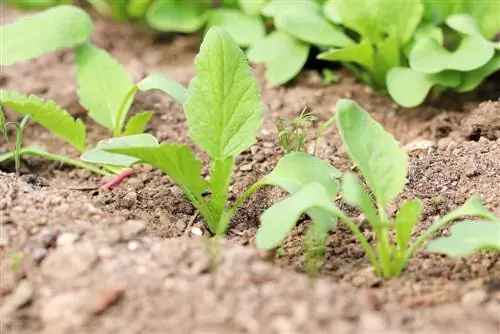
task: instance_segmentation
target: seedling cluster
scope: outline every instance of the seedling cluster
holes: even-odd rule
[[[2,28],[2,42],[8,42],[2,50],[1,65],[9,65],[63,47],[75,47],[79,101],[92,119],[109,131],[110,137],[102,141],[94,148],[87,148],[84,124],[54,102],[13,92],[0,91],[0,103],[26,118],[19,128],[15,152],[0,157],[0,161],[25,154],[33,154],[71,164],[103,174],[119,174],[123,169],[139,163],[147,163],[161,170],[175,182],[198,211],[214,235],[221,236],[226,233],[230,220],[240,206],[261,186],[277,186],[288,192],[289,196],[271,207],[262,214],[256,241],[258,247],[265,250],[276,249],[304,213],[312,220],[304,240],[308,270],[313,273],[321,263],[328,234],[339,222],[347,225],[359,241],[378,275],[388,278],[400,275],[409,260],[439,229],[462,217],[474,217],[480,221],[462,222],[452,227],[450,235],[429,242],[428,250],[458,256],[485,249],[500,251],[500,239],[492,237],[500,230],[500,221],[474,197],[459,208],[444,216],[412,241],[412,234],[422,215],[422,203],[418,200],[409,200],[402,203],[395,217],[388,217],[387,207],[404,188],[408,168],[406,155],[394,138],[353,101],[339,100],[335,116],[323,124],[316,133],[316,142],[328,127],[335,122],[349,156],[362,175],[364,183],[353,173],[342,173],[329,163],[308,152],[304,145],[306,136],[301,127],[315,118],[305,110],[297,120],[279,123],[279,138],[286,152],[273,171],[249,187],[232,204],[229,200],[229,187],[232,181],[236,157],[255,143],[255,134],[261,125],[266,109],[261,99],[257,81],[253,78],[244,53],[230,34],[220,27],[212,27],[207,32],[195,61],[196,75],[187,89],[156,72],[136,84],[131,77],[109,54],[88,42],[92,29],[92,23],[84,11],[64,4]],[[155,137],[144,132],[152,116],[152,112],[143,112],[126,119],[136,92],[160,89],[183,105],[191,140],[210,157],[209,177],[202,177],[202,164],[188,145],[158,142]],[[38,149],[21,147],[22,129],[28,118],[40,124],[81,152],[81,160],[64,157]],[[335,202],[341,194],[343,202],[362,210],[375,234],[374,245],[367,240],[353,219],[340,209]],[[277,2],[273,1],[263,8],[279,17],[282,11]],[[19,39],[12,36],[31,31],[37,31],[35,39]],[[0,117],[0,130],[5,133],[6,121]],[[46,34],[36,27],[47,25]],[[330,39],[343,33],[337,29]],[[309,30],[306,36],[315,36]]]

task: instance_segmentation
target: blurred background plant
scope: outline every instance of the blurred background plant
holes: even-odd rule
[[[405,107],[414,107],[424,102],[428,96],[436,99],[444,91],[463,93],[473,91],[489,76],[500,69],[500,1],[482,0],[311,0],[127,0],[122,1],[102,0],[4,0],[9,4],[24,10],[37,9],[70,2],[93,8],[98,12],[119,22],[130,21],[141,22],[160,32],[193,33],[202,32],[215,25],[223,27],[239,45],[247,50],[247,56],[251,62],[264,64],[266,68],[266,80],[272,86],[282,85],[294,79],[310,59],[319,59],[340,64],[348,69],[360,80],[382,93],[387,93],[399,104]]]

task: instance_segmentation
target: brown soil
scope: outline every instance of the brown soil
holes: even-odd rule
[[[329,235],[325,262],[314,285],[304,273],[302,237],[308,222],[301,222],[282,245],[282,252],[273,263],[263,260],[256,251],[253,240],[262,211],[284,195],[276,189],[261,189],[249,200],[232,220],[227,240],[221,244],[219,262],[214,272],[208,254],[217,247],[192,234],[194,226],[205,228],[195,210],[168,178],[157,171],[143,171],[112,191],[101,190],[99,177],[80,170],[30,158],[23,177],[0,173],[0,250],[1,332],[17,333],[281,333],[494,333],[500,330],[500,255],[486,252],[462,259],[452,259],[422,252],[413,259],[401,278],[383,281],[375,277],[359,245],[349,232],[341,226]],[[453,96],[445,97],[442,103],[405,111],[356,81],[348,73],[342,72],[340,84],[322,87],[317,72],[307,71],[289,86],[271,89],[262,81],[262,92],[269,111],[255,146],[239,157],[231,193],[233,197],[271,170],[283,153],[277,144],[275,124],[278,117],[294,117],[307,105],[321,120],[310,127],[312,131],[332,114],[334,105],[339,98],[352,98],[365,108],[407,147],[411,158],[407,188],[391,209],[407,198],[420,198],[425,205],[424,219],[415,232],[416,236],[436,218],[459,206],[473,193],[478,194],[489,209],[500,215],[500,101],[483,103]],[[138,80],[153,71],[160,71],[187,85],[194,74],[192,63],[200,42],[199,37],[175,36],[160,39],[129,25],[118,26],[96,18],[95,42],[110,51]],[[89,120],[77,102],[72,51],[64,51],[29,62],[1,69],[0,88],[35,94],[55,100],[87,123],[91,144],[107,136],[105,131]],[[155,110],[149,131],[163,141],[189,142],[181,109],[166,96],[153,93],[138,95],[133,111]],[[352,167],[342,148],[336,129],[331,127],[319,145],[320,155],[343,171]],[[40,127],[32,123],[26,132],[25,144],[41,145],[54,152],[72,155],[76,154]],[[1,7],[3,25],[19,16],[15,11]],[[12,148],[12,143],[0,142],[0,149]],[[255,67],[255,74],[262,79],[263,68]],[[371,232],[360,222],[367,236]],[[426,149],[411,149],[426,144]]]

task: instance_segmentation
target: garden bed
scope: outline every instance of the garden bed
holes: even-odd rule
[[[325,262],[314,285],[303,271],[302,237],[308,222],[301,222],[284,243],[280,255],[271,262],[255,249],[254,239],[261,212],[283,196],[279,191],[264,188],[255,193],[232,220],[216,271],[212,272],[203,239],[192,232],[198,227],[207,234],[202,221],[190,203],[167,177],[154,170],[141,170],[114,190],[101,190],[101,178],[84,171],[30,158],[22,177],[0,173],[0,188],[2,325],[12,333],[158,333],[168,331],[180,333],[493,333],[500,325],[500,257],[498,253],[482,253],[463,259],[453,259],[423,252],[414,257],[401,278],[384,281],[374,277],[370,264],[353,235],[341,227],[329,235]],[[489,209],[500,215],[500,102],[483,102],[446,95],[440,103],[406,111],[358,82],[346,72],[340,72],[340,83],[323,87],[316,72],[306,71],[288,87],[270,88],[261,80],[263,98],[269,109],[255,145],[237,159],[236,181],[230,188],[233,197],[272,169],[283,154],[276,136],[276,122],[279,117],[294,117],[307,106],[323,121],[329,118],[338,99],[351,98],[361,105],[406,147],[410,156],[409,178],[405,191],[395,203],[395,208],[402,199],[417,197],[425,203],[424,218],[417,229],[423,229],[435,219],[464,203],[471,194],[478,194]],[[159,71],[186,85],[194,75],[193,58],[198,51],[200,39],[192,36],[155,37],[130,25],[119,26],[96,17],[95,43],[109,51],[139,80],[149,73]],[[96,143],[106,135],[87,118],[77,101],[72,50],[41,57],[35,61],[4,68],[0,74],[0,88],[35,94],[55,100],[88,125],[90,142]],[[150,110],[155,112],[148,131],[162,141],[189,142],[183,110],[164,94],[138,94],[133,111]],[[321,142],[318,155],[343,171],[352,169],[335,127],[330,127]],[[25,143],[41,145],[53,151],[78,156],[42,127],[32,124],[25,131]],[[2,24],[13,21],[19,14],[2,6]],[[23,254],[18,269],[11,265],[14,254]],[[13,144],[1,141],[0,149],[4,150]],[[254,73],[263,79],[262,68],[256,67]]]

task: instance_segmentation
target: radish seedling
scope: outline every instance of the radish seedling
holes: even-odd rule
[[[303,184],[313,181],[321,182],[333,197],[339,188],[338,180],[339,172],[327,163],[313,156],[300,152],[292,153],[282,158],[273,172],[248,188],[231,206],[228,202],[229,186],[231,182],[235,163],[235,157],[252,145],[255,140],[255,132],[259,129],[266,108],[261,101],[257,82],[253,77],[242,51],[229,35],[222,28],[212,28],[207,32],[195,61],[197,75],[191,82],[188,89],[187,100],[184,106],[190,137],[211,158],[210,177],[207,181],[201,177],[201,163],[187,145],[165,144],[157,144],[141,147],[134,143],[133,136],[112,139],[102,144],[101,149],[113,153],[128,155],[140,162],[151,164],[166,173],[180,188],[204,218],[211,232],[218,235],[225,233],[230,219],[235,212],[252,193],[260,187],[266,185],[278,185],[293,193],[299,190]],[[321,212],[317,212],[317,216],[321,223],[330,226],[335,220],[331,217],[324,217]]]
[[[360,209],[365,215],[375,234],[375,248],[369,243],[352,218],[338,208],[332,200],[331,192],[320,182],[310,182],[294,194],[265,211],[261,217],[262,224],[257,233],[257,245],[265,250],[277,247],[302,214],[313,209],[325,216],[336,217],[348,226],[360,242],[378,275],[385,277],[394,277],[399,275],[413,255],[436,231],[452,221],[464,216],[474,216],[487,220],[495,220],[494,216],[481,203],[477,197],[472,197],[461,207],[439,219],[411,244],[410,241],[414,226],[419,222],[422,212],[422,203],[418,200],[408,200],[402,203],[394,219],[390,219],[387,214],[387,206],[404,189],[408,167],[405,152],[401,149],[396,140],[355,103],[349,100],[340,100],[337,105],[336,123],[349,156],[361,172],[374,198],[367,191],[354,173],[345,173],[342,180],[342,194],[345,202]],[[430,248],[441,249],[443,242]],[[498,228],[498,225],[488,225],[487,229]],[[485,238],[483,246],[492,246]],[[462,250],[469,249],[464,243]],[[481,224],[494,224],[485,222]]]

